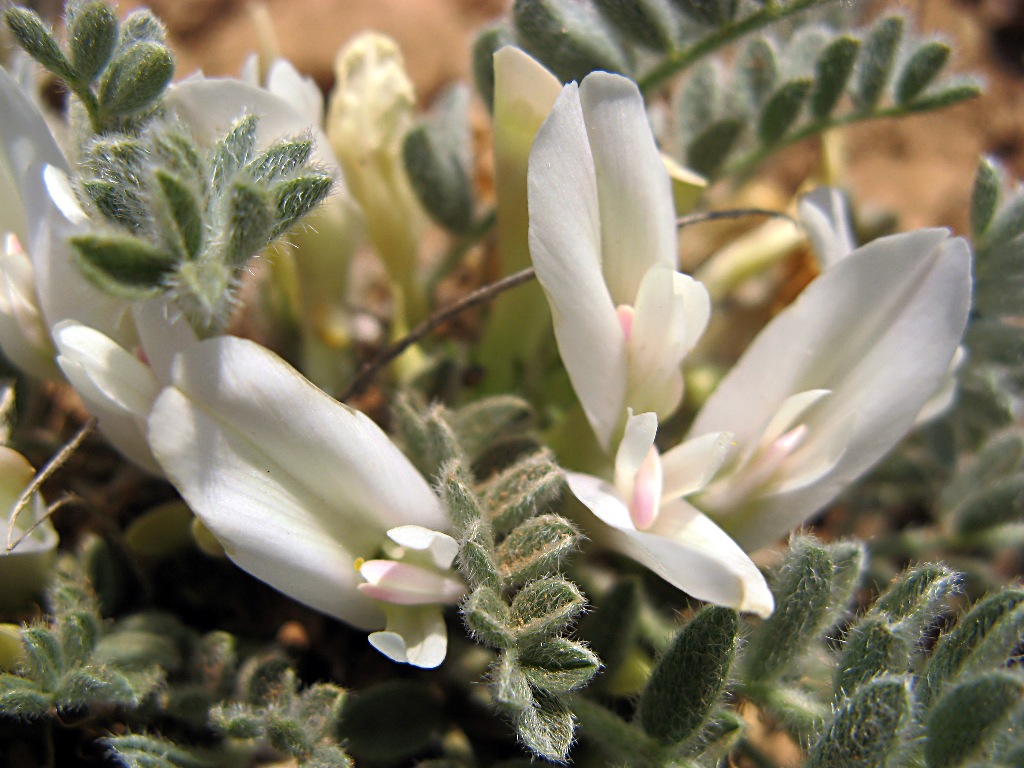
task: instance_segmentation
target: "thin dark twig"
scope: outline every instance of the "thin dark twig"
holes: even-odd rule
[[[677,227],[725,219],[732,219],[755,215],[788,220],[798,225],[796,219],[786,213],[767,209],[755,208],[745,208],[715,211],[700,212],[676,218]]]
[[[344,401],[362,390],[379,370],[401,354],[407,349],[436,328],[462,312],[484,303],[505,291],[527,282],[535,277],[534,269],[530,267],[482,287],[468,294],[458,301],[439,310],[414,327],[406,336],[380,352],[376,357],[363,365],[349,386],[338,399]]]
[[[21,494],[12,511],[7,533],[6,553],[9,553],[29,535],[45,520],[68,500],[63,499],[49,508],[45,514],[16,539],[12,541],[18,517],[44,483],[57,472],[81,445],[90,432],[95,428],[96,418],[90,417],[76,433],[46,465],[35,476],[32,481]]]

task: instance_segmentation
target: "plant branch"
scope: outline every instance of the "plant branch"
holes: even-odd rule
[[[725,210],[700,212],[676,218],[676,227],[681,227],[718,220],[739,218],[753,215],[785,219],[795,224],[800,225],[792,216],[783,212],[759,208],[742,208]]]
[[[667,80],[708,55],[750,33],[817,5],[822,5],[831,0],[795,0],[783,5],[770,4],[744,18],[722,27],[689,46],[672,51],[665,59],[642,76],[637,81],[642,91],[648,92],[659,86]]]
[[[530,267],[482,287],[470,293],[458,301],[437,311],[413,328],[405,337],[383,350],[372,360],[363,365],[349,386],[339,398],[343,402],[362,390],[379,370],[401,354],[407,349],[436,328],[462,312],[484,303],[505,291],[527,282],[535,277],[534,269]]]

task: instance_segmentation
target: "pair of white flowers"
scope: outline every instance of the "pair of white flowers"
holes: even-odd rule
[[[810,199],[801,206],[802,219],[826,269],[793,303],[766,326],[704,404],[683,442],[661,454],[654,444],[659,420],[677,409],[683,393],[681,361],[703,332],[711,306],[702,285],[677,271],[677,242],[669,176],[656,148],[638,86],[622,76],[599,72],[563,88],[533,143],[528,172],[530,247],[537,275],[550,304],[559,351],[583,409],[601,445],[614,457],[612,478],[569,473],[569,487],[606,528],[610,544],[696,598],[764,615],[773,611],[773,599],[762,575],[744,552],[765,546],[805,521],[883,456],[909,429],[927,403],[942,389],[969,315],[972,261],[967,243],[937,228],[890,236],[853,251],[842,209]],[[525,54],[508,48],[505,56],[521,59]],[[520,59],[518,71],[531,69]]]
[[[676,271],[676,237],[671,191],[635,84],[615,75],[596,73],[561,90],[529,153],[530,252],[551,307],[559,349],[597,439],[614,459],[613,477],[568,474],[571,491],[594,513],[611,544],[694,597],[766,615],[772,609],[771,593],[745,551],[768,543],[818,510],[900,439],[944,377],[966,322],[970,291],[970,259],[966,244],[937,229],[894,236],[849,253],[819,214],[812,227],[813,240],[830,243],[837,261],[762,332],[705,405],[685,442],[661,454],[654,445],[659,420],[674,412],[683,394],[681,364],[707,324],[711,304],[701,284]],[[238,565],[303,603],[373,632],[370,642],[390,657],[427,668],[441,663],[447,646],[442,607],[457,602],[465,588],[451,568],[457,547],[440,503],[423,477],[371,420],[324,395],[279,358],[252,342],[226,337],[197,342],[163,305],[152,303],[113,315],[132,328],[125,337],[76,308],[39,315],[45,337],[53,330],[62,369],[128,456],[165,474]],[[238,97],[207,80],[184,113],[225,130]],[[41,162],[9,137],[4,123],[7,171],[24,190],[40,179]],[[522,83],[501,75],[502,60],[529,71],[524,53],[499,52],[499,89]],[[266,93],[254,97],[265,118],[289,114]],[[38,266],[29,287],[46,303]],[[19,141],[31,145],[34,123],[26,118]],[[42,251],[24,227],[33,265]],[[4,269],[9,303],[17,271]],[[52,208],[52,190],[37,202]]]

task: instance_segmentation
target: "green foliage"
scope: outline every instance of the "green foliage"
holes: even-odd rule
[[[705,725],[725,685],[736,650],[738,626],[738,616],[733,610],[709,606],[698,612],[677,635],[652,672],[639,704],[640,723],[647,734],[664,743],[675,744],[695,737]]]
[[[474,204],[471,177],[471,145],[468,127],[469,89],[463,86],[456,86],[447,90],[439,99],[430,116],[407,133],[403,145],[403,159],[412,186],[425,210],[439,224],[454,233],[465,233],[472,226]]]
[[[82,195],[92,203],[98,216],[92,232],[74,237],[71,241],[83,271],[106,292],[134,299],[169,293],[201,336],[222,329],[235,305],[239,276],[250,260],[328,196],[335,180],[329,172],[309,163],[313,143],[307,138],[284,138],[259,151],[256,146],[256,117],[239,118],[208,152],[203,153],[179,125],[161,120],[150,121],[141,131],[130,134],[108,133],[87,143],[83,151],[83,172],[78,182]],[[156,46],[148,42],[132,44]]]

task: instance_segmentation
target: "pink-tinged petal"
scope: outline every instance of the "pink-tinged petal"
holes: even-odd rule
[[[798,205],[800,218],[822,270],[827,270],[851,253],[856,246],[850,223],[848,206],[841,191],[833,187],[820,187],[802,197]]]
[[[882,238],[848,255],[812,283],[791,306],[769,323],[707,401],[691,429],[692,435],[721,429],[735,432],[741,447],[759,439],[758,432],[789,396],[812,389],[830,389],[832,395],[816,405],[808,420],[811,440],[820,440],[848,428],[850,414],[857,416],[845,451],[832,470],[814,484],[768,499],[751,499],[741,508],[706,509],[747,548],[761,546],[790,530],[827,504],[840,490],[883,456],[909,430],[919,410],[938,387],[948,368],[966,324],[971,295],[970,252],[962,238],[950,239],[945,231],[932,229]]]
[[[206,340],[179,357],[174,368],[174,385],[218,425],[216,432],[246,440],[257,466],[282,473],[282,481],[303,488],[329,504],[330,514],[355,529],[367,528],[380,532],[376,542],[390,528],[410,524],[442,531],[450,525],[428,483],[380,428],[366,416],[336,401],[314,386],[278,356],[256,343],[231,336]]]
[[[630,513],[635,527],[640,530],[647,530],[653,526],[659,514],[661,501],[662,480],[662,467],[657,449],[651,447],[634,480],[630,502]]]
[[[831,394],[830,390],[824,389],[814,389],[792,395],[784,400],[778,409],[772,416],[765,427],[757,443],[762,447],[774,442],[800,424],[812,407]]]
[[[369,560],[360,565],[359,572],[367,582],[359,585],[359,591],[374,599],[398,605],[454,604],[466,593],[465,583],[453,575],[447,575],[412,564],[390,560]]]
[[[179,389],[167,388],[158,397],[149,420],[149,441],[165,473],[197,516],[225,548],[228,555],[239,567],[298,601],[364,629],[380,628],[384,617],[376,601],[362,594],[357,586],[364,581],[354,566],[358,555],[375,551],[383,532],[352,521],[345,498],[336,494],[321,495],[295,478],[272,457],[288,428],[283,421],[280,435],[247,428],[243,423],[231,427],[218,419],[218,407],[190,399]],[[303,455],[312,460],[317,450],[313,448]],[[249,371],[255,382],[260,372]]]
[[[449,568],[457,555],[459,547],[458,542],[449,535],[420,526],[412,525],[395,527],[387,532],[388,538],[405,548],[428,553],[437,567],[443,569]]]
[[[596,173],[601,243],[602,267],[614,304],[633,304],[644,275],[653,264],[662,263],[674,269],[677,263],[677,240],[674,205],[670,180],[649,125],[643,98],[634,82],[622,76],[596,71],[586,77],[579,88],[579,96]]]
[[[437,606],[387,606],[387,625],[386,630],[369,634],[369,641],[373,647],[392,660],[427,669],[437,668],[444,660],[447,647],[447,634],[442,612]]]
[[[550,305],[558,348],[578,398],[601,445],[607,450],[623,417],[626,386],[626,353],[623,333],[601,269],[601,226],[595,170],[576,84],[567,84],[535,139],[530,156],[528,179],[530,251],[538,278]]]
[[[716,432],[692,438],[672,448],[661,456],[663,475],[663,496],[665,500],[680,498],[703,489],[712,479],[732,452],[735,445],[734,434],[726,432]]]
[[[122,454],[144,469],[158,475],[162,473],[148,446],[145,429],[146,419],[160,388],[150,368],[104,334],[73,321],[63,321],[54,328],[54,340],[59,351],[57,362],[69,381],[98,420],[101,431]]]
[[[625,426],[622,438],[616,453],[614,470],[616,486],[622,489],[629,489],[653,446],[658,426],[657,414],[651,413],[635,414],[630,410]]]

